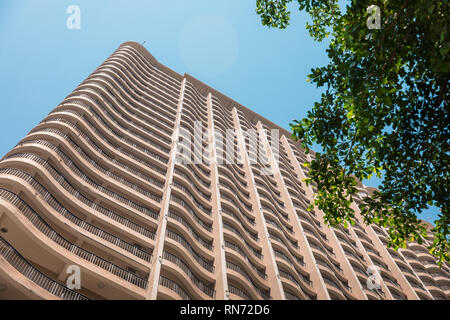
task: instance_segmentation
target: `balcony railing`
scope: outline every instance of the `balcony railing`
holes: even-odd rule
[[[233,199],[227,195],[223,193],[221,193],[221,198],[224,200],[228,201],[232,203],[237,207],[239,207],[239,204]],[[252,215],[247,213],[246,216],[250,216]],[[242,201],[241,203],[243,204]]]
[[[204,206],[192,195],[191,191],[186,188],[180,183],[176,182],[178,181],[174,181],[173,180],[172,185],[185,193],[183,194],[188,197],[195,203],[196,207],[201,209],[205,214],[210,215],[211,215],[211,209]]]
[[[291,274],[280,269],[279,272],[281,277],[287,279],[296,284],[297,288],[303,293],[305,297],[309,297],[309,296],[303,289],[301,285]]]
[[[137,131],[136,129],[132,130],[122,124],[114,118],[110,112],[99,103],[95,104],[105,113],[110,120],[123,130],[127,132],[132,136],[137,136],[144,141],[149,144],[165,153],[169,153],[171,150],[166,147],[164,147],[157,143],[149,139]],[[120,114],[116,107],[113,106],[102,93],[90,89],[84,88],[79,89],[85,91],[87,91],[96,94],[102,98],[103,102]],[[170,143],[170,140],[147,129],[142,127],[140,128],[148,134],[157,139],[166,143]],[[136,126],[137,122],[128,120],[132,125]],[[96,112],[89,106],[87,106],[91,112]],[[101,85],[95,84],[101,88],[105,88]],[[169,130],[169,134],[171,134]],[[100,121],[104,122],[103,120]]]
[[[166,277],[162,276],[160,276],[159,285],[166,287],[175,292],[184,300],[192,300],[192,299],[189,294],[174,281]]]
[[[162,163],[167,164],[168,160],[166,157],[163,157],[158,154],[147,148],[142,146],[141,144],[137,144],[130,139],[123,136],[118,132],[110,127],[98,114],[94,109],[86,104],[84,104],[84,108],[90,112],[99,122],[103,124],[105,130],[112,136],[121,141],[125,144],[133,147],[138,150],[155,159],[162,162]],[[95,99],[88,95],[83,93],[79,94],[73,98],[78,98],[78,97],[86,99],[90,101],[95,105],[100,106],[100,105],[97,99]],[[89,120],[86,115],[80,115],[91,127],[95,127]],[[95,128],[96,131],[99,131],[99,128]],[[85,91],[88,89],[80,89]],[[68,104],[73,102],[65,102]]]
[[[44,201],[57,212],[71,222],[83,229],[115,245],[146,261],[151,261],[151,254],[132,245],[112,234],[86,222],[78,217],[68,210],[55,199],[52,194],[30,175],[28,173],[15,169],[0,169],[0,173],[6,173],[20,178],[29,183],[40,195]]]
[[[213,261],[208,261],[204,259],[195,252],[190,243],[177,233],[173,231],[169,230],[166,231],[166,236],[171,239],[179,243],[186,249],[191,253],[191,255],[202,267],[211,272],[214,272],[214,268]]]
[[[43,274],[28,262],[4,239],[0,236],[0,255],[12,266],[19,272],[36,284],[50,293],[64,300],[89,300],[88,298],[81,294],[67,288]]]
[[[293,264],[292,260],[282,252],[274,249],[274,254],[287,262],[291,264]],[[301,266],[305,266],[304,260],[297,257],[298,256],[293,255],[293,256],[299,265],[300,264]]]
[[[240,274],[250,282],[250,283],[253,287],[263,299],[267,300],[271,300],[270,291],[271,290],[267,291],[261,289],[256,285],[255,284],[253,280],[243,268],[238,265],[233,263],[229,261],[226,261],[226,266],[227,268],[236,272]]]
[[[133,152],[129,152],[127,149],[112,142],[107,138],[94,126],[89,122],[87,118],[83,118],[81,114],[75,111],[71,110],[63,110],[72,113],[84,119],[90,128],[97,136],[101,140],[115,150],[134,160],[147,167],[165,176],[166,171],[158,166],[154,165],[149,161],[136,156]],[[44,121],[56,121],[64,123],[71,127],[82,137],[90,144],[95,144],[79,127],[71,122],[64,118],[54,118]],[[50,128],[44,129],[39,129],[39,131],[45,131],[52,132],[58,134],[58,130]],[[80,101],[74,101],[70,104],[76,104]],[[58,112],[60,110],[56,109],[54,112]]]
[[[212,226],[208,224],[199,218],[195,212],[185,201],[180,198],[176,197],[178,196],[171,195],[171,200],[176,203],[177,203],[186,209],[194,219],[198,223],[206,230],[210,232],[212,232]]]
[[[169,217],[177,221],[182,224],[189,230],[196,240],[200,242],[203,246],[209,250],[213,251],[213,244],[204,240],[204,239],[197,235],[197,234],[192,228],[186,220],[182,217],[176,214],[171,211],[168,212],[168,217]]]
[[[146,181],[155,186],[162,188],[164,184],[157,180],[135,169],[130,167],[121,161],[110,155],[102,149],[97,146],[90,138],[79,131],[80,137],[82,137],[96,152],[100,154],[102,159],[105,159],[111,162],[134,175]],[[58,130],[48,128],[37,131],[50,132],[55,134],[63,138],[82,155],[80,147],[76,144],[70,136]],[[157,167],[153,167],[156,171],[164,175],[165,175],[165,171]],[[57,121],[61,120],[63,122],[67,120],[60,118],[52,118],[51,120]],[[46,142],[48,141],[42,140],[27,140],[26,142],[42,141]],[[42,121],[46,122],[47,120]]]
[[[254,240],[258,242],[259,240],[259,239],[258,235],[253,233],[247,229],[238,217],[232,212],[228,210],[222,210],[223,213],[233,218],[237,223],[241,225],[249,236]]]
[[[246,262],[248,262],[250,267],[262,278],[265,279],[267,278],[267,274],[263,271],[259,270],[248,258],[244,251],[239,247],[233,243],[229,241],[225,240],[225,247],[228,248],[229,248],[237,252],[244,258]]]
[[[214,299],[215,295],[214,284],[209,284],[211,285],[206,284],[201,280],[195,276],[191,270],[191,268],[182,260],[178,257],[164,250],[163,254],[163,258],[173,263],[183,270],[188,276],[195,285],[203,292]]]
[[[230,293],[238,296],[244,299],[245,300],[252,300],[250,296],[242,290],[234,286],[229,284],[228,287],[228,289]]]
[[[184,181],[188,183],[203,196],[206,200],[210,201],[211,200],[211,196],[207,194],[203,191],[193,182],[191,178],[186,175],[188,174],[186,174],[179,169],[180,168],[175,167],[174,172],[175,173],[185,179]]]
[[[255,256],[261,259],[262,257],[261,253],[250,245],[247,242],[242,235],[237,229],[230,225],[226,223],[223,223],[223,228],[228,230],[234,233],[239,236],[238,238],[242,239],[247,248],[251,251],[252,251]]]

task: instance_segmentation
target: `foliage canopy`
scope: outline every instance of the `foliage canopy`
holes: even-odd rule
[[[323,87],[324,92],[308,113],[307,117],[291,124],[294,138],[299,139],[308,151],[315,142],[323,149],[308,165],[310,169],[308,183],[315,182],[317,189],[315,204],[324,212],[326,222],[332,226],[354,222],[354,211],[349,205],[357,194],[356,179],[368,179],[374,174],[383,179],[379,190],[364,198],[359,207],[366,224],[376,223],[389,229],[389,246],[396,248],[405,247],[408,241],[422,242],[427,236],[424,226],[418,218],[421,211],[431,206],[437,206],[441,210],[433,230],[435,237],[429,249],[437,258],[439,265],[449,261],[450,236],[449,227],[450,124],[448,103],[449,97],[450,44],[447,32],[450,13],[448,1],[424,0],[407,1],[395,0],[349,0],[345,9],[339,7],[337,0],[297,0],[300,9],[310,15],[306,28],[315,40],[321,41],[329,37],[328,65],[312,69],[309,79],[319,87]],[[256,0],[257,10],[265,26],[283,29],[289,25],[290,15],[287,5],[294,0]],[[376,4],[381,10],[381,29],[369,29],[366,23],[368,17],[367,8]]]

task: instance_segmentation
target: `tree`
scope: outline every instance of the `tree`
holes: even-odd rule
[[[427,236],[424,226],[417,216],[429,206],[437,206],[441,211],[433,229],[435,237],[429,249],[437,258],[438,265],[449,261],[449,221],[450,123],[448,106],[449,94],[450,45],[447,33],[450,14],[448,1],[424,0],[407,1],[395,0],[349,0],[345,10],[340,8],[337,0],[297,0],[300,10],[309,13],[311,21],[305,26],[317,42],[329,37],[328,65],[312,69],[309,79],[319,87],[323,87],[324,92],[308,113],[306,118],[290,123],[294,138],[299,139],[308,152],[315,142],[323,148],[309,164],[310,170],[307,183],[315,182],[317,189],[315,204],[323,211],[326,222],[332,226],[354,224],[354,212],[349,205],[357,194],[356,180],[368,179],[375,174],[383,179],[379,191],[365,198],[359,206],[365,223],[382,225],[388,229],[390,248],[405,247],[408,241],[422,242]],[[257,10],[263,25],[283,29],[289,25],[290,15],[287,5],[293,0],[257,0]],[[378,6],[381,14],[381,29],[369,29],[367,19],[373,19],[367,8],[372,5]]]

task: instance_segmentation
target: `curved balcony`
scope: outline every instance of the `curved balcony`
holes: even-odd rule
[[[30,134],[24,139],[23,143],[30,141],[38,141],[43,139],[46,141],[58,140],[60,146],[65,146],[69,145],[78,151],[82,149],[98,162],[105,162],[109,168],[126,176],[135,182],[135,183],[145,187],[154,186],[161,188],[165,185],[158,180],[142,172],[131,167],[118,156],[113,156],[107,151],[103,150],[93,141],[86,136],[80,133],[74,139],[68,134],[67,134],[57,129],[46,128],[48,129],[37,130]],[[22,142],[17,145],[22,146]],[[152,176],[157,176],[157,174],[152,174]],[[41,139],[34,139],[35,137]]]
[[[244,195],[247,199],[249,196],[249,194],[247,190],[247,182],[244,181],[240,179],[242,179],[235,175],[233,175],[230,168],[234,169],[234,167],[230,165],[219,165],[218,168],[218,172],[221,177],[224,178],[228,179],[230,182],[240,186],[239,189]]]
[[[340,285],[339,285],[333,280],[327,277],[322,275],[322,278],[332,299],[341,300],[346,300],[347,298],[345,294],[344,295],[343,290]]]
[[[265,212],[264,217],[264,218],[266,222],[267,223],[274,227],[288,239],[292,244],[297,243],[297,238],[296,240],[293,236],[293,230],[289,229],[282,223],[277,222],[274,218],[275,218],[279,221],[279,217],[270,217],[270,215]],[[282,225],[283,227],[280,226]]]
[[[192,192],[194,191],[187,188],[181,183],[173,179],[172,186],[175,188],[179,190],[183,191],[183,195],[188,197],[192,202],[195,206],[195,208],[199,208],[203,213],[209,216],[211,215],[211,210],[212,210],[211,206],[200,197],[198,197],[196,192]]]
[[[212,99],[212,103],[213,115],[216,115],[231,128],[235,127],[234,126],[234,122],[232,116],[230,116],[230,114],[226,112],[224,112],[224,108],[221,105],[216,99],[214,96]]]
[[[320,222],[316,221],[314,218],[310,217],[305,214],[301,213],[298,213],[301,211],[296,211],[298,217],[301,223],[302,228],[311,234],[317,236],[318,239],[320,235],[320,238],[327,243],[329,242],[329,241],[325,233],[321,230],[322,228],[320,224]]]
[[[270,292],[270,288],[269,290],[265,290],[260,288],[255,284],[255,280],[240,266],[239,265],[228,260],[227,259],[226,264],[227,269],[235,272],[241,276],[236,277],[236,281],[237,280],[241,277],[242,277],[248,282],[250,291],[252,291],[256,292],[256,296],[260,296],[262,299],[269,300],[271,299]],[[243,283],[240,280],[241,284]]]
[[[215,129],[219,129],[224,137],[228,136],[226,134],[229,128],[233,130],[234,126],[232,122],[228,122],[230,121],[224,119],[220,113],[215,113],[215,109],[213,107],[213,113],[212,117]]]
[[[274,193],[277,198],[280,194],[280,192],[278,189],[278,185],[276,181],[275,181],[273,177],[273,173],[267,174],[262,174],[261,171],[262,166],[260,164],[256,164],[251,166],[255,174],[255,177],[258,178],[266,184],[270,190],[270,191]]]
[[[286,221],[285,222],[286,218],[282,215],[280,216],[284,218],[282,219],[281,219],[279,214],[276,213],[273,209],[273,207],[269,207],[266,203],[268,202],[263,202],[265,203],[261,203],[261,206],[264,214],[273,218],[279,222],[283,225],[285,229],[289,229],[292,228],[292,225]]]
[[[253,207],[251,203],[243,202],[239,196],[240,193],[235,191],[232,187],[225,183],[220,183],[219,181],[218,185],[221,189],[220,190],[221,196],[224,197],[224,196],[229,199],[227,200],[230,201],[236,204],[235,200],[232,199],[234,198],[238,198],[239,202],[238,203],[239,207],[243,208],[244,209],[248,212],[252,212]]]
[[[193,284],[205,294],[211,298],[214,298],[215,296],[214,284],[208,284],[201,280],[192,272],[191,267],[187,264],[180,258],[170,252],[164,251],[163,254],[163,259],[164,259],[172,263],[181,269],[188,277]]]
[[[315,256],[316,264],[321,267],[323,267],[327,270],[326,271],[332,274],[337,278],[342,281],[344,281],[346,280],[344,276],[343,277],[342,269],[338,266],[333,263],[330,263],[321,257],[319,256]]]
[[[205,188],[208,185],[203,184],[204,182],[202,181],[202,184],[197,184],[197,179],[194,174],[193,174],[185,168],[187,167],[175,165],[174,169],[174,173],[184,179],[184,182],[189,183],[197,192],[201,194],[203,198],[205,198],[208,202],[211,201],[211,194],[209,190]],[[183,167],[185,171],[183,171]]]
[[[288,285],[290,289],[296,291],[302,296],[301,300],[309,300],[309,296],[304,290],[301,284],[289,273],[281,269],[279,269],[279,273],[282,280],[284,280],[283,282],[285,282],[283,286]],[[288,280],[287,283],[285,280]]]
[[[303,300],[303,299],[292,293],[288,291],[287,291],[285,287],[283,287],[283,289],[285,296],[286,300],[294,301],[297,300]]]
[[[123,118],[130,121],[130,114],[137,114],[142,115],[144,119],[152,119],[147,112],[143,111],[142,106],[137,101],[130,99],[126,93],[126,89],[121,85],[119,80],[115,76],[111,77],[109,73],[102,71],[90,77],[75,91],[64,100],[64,102],[79,96],[83,97],[94,103],[94,107],[103,115],[108,112],[111,120],[124,122]],[[130,124],[132,128],[137,127],[154,137],[157,136],[167,144],[171,143],[169,137],[173,129],[173,123],[167,125],[165,120],[157,123],[152,122],[145,125],[144,122],[134,121]],[[110,111],[116,115],[116,119],[112,117]],[[109,108],[109,112],[105,107],[105,104]]]
[[[258,245],[259,239],[258,235],[253,233],[244,227],[244,226],[236,215],[232,214],[232,212],[228,211],[223,212],[224,214],[222,217],[222,221],[227,224],[227,228],[232,231],[235,231],[240,234],[244,234],[243,238],[245,242],[252,243],[252,245]],[[234,230],[229,229],[234,227]]]
[[[275,228],[273,228],[269,223],[268,228],[269,226],[268,231],[270,239],[270,241],[274,240],[286,247],[289,250],[295,251],[299,249],[298,244],[291,243],[290,241],[286,239],[286,237]],[[281,236],[281,237],[279,236],[280,234]]]
[[[245,215],[248,219],[249,220],[254,221],[255,219],[254,215],[249,212],[246,207],[241,205],[241,203],[232,198],[236,196],[235,195],[223,189],[221,189],[220,197],[222,201],[226,201],[228,206],[233,207],[239,208],[239,212]]]
[[[249,197],[244,195],[246,194],[241,191],[241,190],[237,188],[235,184],[230,185],[227,181],[228,180],[222,178],[219,173],[219,187],[222,187],[226,189],[230,192],[238,197],[241,203],[243,203],[247,210],[251,211],[252,209],[252,205],[250,201],[249,202]]]
[[[24,171],[13,169],[0,169],[0,174],[7,174],[25,181],[21,185],[29,184],[31,190],[32,187],[32,194],[39,194],[44,202],[57,213],[55,214],[64,217],[64,224],[69,226],[73,224],[95,236],[108,242],[112,245],[120,248],[145,261],[151,261],[151,254],[145,251],[140,249],[116,236],[97,227],[81,219],[61,205],[57,199],[43,186],[30,175]]]
[[[128,132],[133,138],[140,137],[136,141],[142,140],[156,148],[166,153],[170,151],[169,146],[171,142],[168,136],[173,132],[173,123],[167,123],[166,120],[156,122],[154,121],[146,123],[134,115],[135,113],[142,114],[130,108],[129,100],[121,96],[108,73],[101,72],[91,77],[70,96],[63,101],[69,103],[78,96],[78,92],[86,93],[94,101],[98,103],[95,109],[98,116],[102,115],[102,120],[114,123],[117,130]],[[143,118],[148,119],[148,117]]]
[[[212,248],[212,242],[205,241],[199,240],[196,237],[197,235],[193,233],[184,225],[174,218],[174,214],[171,214],[171,219],[168,221],[167,228],[171,230],[184,239],[190,246],[195,253],[199,256],[205,260],[210,261],[214,261],[214,253],[208,248]],[[175,240],[181,243],[185,243],[182,240],[178,241],[178,238],[171,237],[171,239]],[[180,218],[180,216],[177,217]]]
[[[120,86],[117,81],[119,81],[113,74],[112,68],[107,67],[90,76],[87,80],[96,80],[102,88],[103,92],[107,92],[107,95],[102,94],[104,102],[124,118],[133,122],[133,125],[151,135],[160,135],[168,144],[167,138],[163,138],[160,134],[162,132],[169,134],[174,125],[176,110],[172,110],[168,108],[164,109],[156,105],[151,103],[151,108],[148,107],[144,101],[131,99],[128,99],[123,92],[115,89]],[[152,121],[157,119],[158,123]]]
[[[296,256],[294,256],[289,253],[291,257],[287,256],[279,246],[273,246],[273,250],[275,255],[275,260],[277,264],[279,269],[286,268],[284,269],[289,270],[295,274],[298,280],[303,283],[302,290],[312,290],[312,282],[310,279],[310,274],[306,271],[305,266],[302,260],[298,261]],[[296,263],[292,262],[294,259]]]
[[[179,90],[173,94],[167,94],[154,86],[154,81],[148,79],[147,81],[142,78],[138,79],[141,75],[138,75],[140,69],[131,67],[132,62],[127,61],[124,57],[115,56],[108,59],[91,75],[91,77],[103,72],[108,71],[114,79],[127,93],[133,101],[143,104],[149,109],[148,106],[153,107],[160,111],[165,109],[165,112],[171,111],[175,114],[178,101]],[[142,83],[146,83],[145,87]]]
[[[79,192],[70,184],[63,178],[57,176],[56,183],[52,183],[53,186],[61,185],[60,193],[64,193],[61,191],[63,190],[67,191],[71,196],[63,196],[67,198],[70,203],[75,204],[74,199],[78,200],[77,206],[81,207],[84,213],[89,213],[94,212],[100,217],[104,217],[102,220],[111,225],[114,225],[113,221],[118,223],[125,227],[130,229],[148,238],[153,239],[155,238],[155,232],[148,229],[139,224],[136,223],[111,210],[107,209],[100,205],[90,200],[84,196]],[[111,218],[111,221],[107,220]]]
[[[234,243],[226,239],[225,238],[224,244],[225,242],[225,248],[231,249],[235,252],[239,253],[240,256],[247,262],[248,262],[248,266],[257,274],[263,279],[267,279],[267,274],[262,269],[262,263],[258,264],[261,265],[258,267],[249,259],[247,253]]]
[[[181,84],[178,80],[173,86],[169,84],[162,79],[151,74],[145,74],[137,61],[131,58],[127,54],[123,49],[122,51],[118,51],[107,59],[105,61],[94,73],[104,69],[106,67],[113,65],[120,71],[122,75],[126,75],[127,80],[130,81],[135,92],[139,97],[144,99],[148,96],[153,97],[167,104],[175,107],[177,103]]]
[[[206,114],[208,113],[207,104],[207,99],[202,97],[203,98],[198,99],[198,98],[194,93],[195,89],[187,80],[185,90],[185,98],[187,102],[189,102],[190,107],[194,109],[198,116],[204,120],[206,123],[208,120],[208,118]]]
[[[212,261],[208,261],[203,258],[195,252],[192,246],[181,236],[175,232],[168,229],[166,232],[166,237],[167,237],[177,242],[183,246],[191,255],[197,262],[197,263],[205,269],[210,272],[214,272],[214,266]]]
[[[116,51],[111,57],[127,59],[133,63],[135,67],[131,69],[137,71],[142,76],[147,77],[147,81],[144,82],[147,86],[150,93],[157,92],[171,96],[173,100],[178,96],[180,89],[181,83],[179,79],[176,79],[164,72],[160,71],[157,67],[153,65],[135,49],[129,46],[123,46]]]
[[[212,232],[212,222],[210,217],[202,213],[198,213],[192,209],[191,205],[190,205],[179,196],[183,196],[182,195],[181,193],[179,194],[171,194],[171,199],[170,197],[171,202],[178,206],[182,208],[190,214],[190,216],[206,230],[210,232]],[[201,216],[202,218],[199,217]]]
[[[290,219],[288,215],[285,211],[278,208],[273,204],[273,200],[265,196],[258,192],[259,193],[259,197],[260,203],[262,208],[267,210],[271,213],[278,217],[281,217],[285,220],[285,224],[289,225],[290,223]]]
[[[160,276],[159,283],[159,285],[169,289],[175,293],[176,293],[179,298],[183,300],[192,300],[192,299],[188,293],[179,285],[174,281],[164,276]]]
[[[194,164],[191,164],[192,159],[187,159],[188,161],[188,163],[184,164],[184,167],[188,167],[190,171],[194,174],[197,179],[198,180],[204,185],[208,188],[210,187],[210,178],[203,173],[199,168],[200,167]]]
[[[61,135],[67,134],[60,131],[61,129],[65,131],[73,131],[67,133],[72,138],[76,136],[81,137],[91,146],[95,144],[99,150],[106,150],[107,153],[115,154],[122,161],[131,164],[142,172],[147,172],[151,175],[159,174],[165,177],[166,170],[159,167],[149,161],[137,156],[126,148],[124,148],[112,142],[105,136],[89,123],[82,121],[83,117],[82,115],[72,112],[74,110],[66,110],[66,111],[57,113],[57,111],[49,115],[44,121],[44,122],[31,131],[31,134],[45,132]],[[75,125],[73,122],[78,123],[79,126]],[[87,131],[89,135],[85,133]]]
[[[168,149],[159,145],[151,140],[141,141],[132,133],[128,132],[128,128],[118,128],[118,125],[105,115],[101,116],[98,114],[106,112],[100,109],[101,104],[97,98],[94,98],[87,94],[88,93],[93,94],[91,90],[82,88],[72,94],[74,95],[66,98],[59,108],[55,109],[55,113],[66,106],[77,107],[84,113],[77,114],[95,131],[99,133],[100,135],[109,137],[115,143],[122,146],[130,152],[136,154],[138,154],[145,159],[149,158],[151,162],[166,165],[168,161]],[[150,149],[146,146],[150,144],[154,148]],[[90,116],[85,116],[87,112]]]
[[[151,216],[157,219],[158,213],[156,210],[137,203],[129,199],[132,192],[131,190],[126,190],[129,192],[126,198],[120,195],[126,193],[122,191],[119,193],[112,191],[110,187],[105,187],[97,183],[89,177],[70,159],[60,150],[56,154],[60,157],[58,162],[58,157],[52,155],[57,160],[52,162],[57,164],[59,168],[57,169],[50,163],[51,157],[48,157],[49,161],[45,160],[41,157],[35,154],[29,153],[16,153],[8,155],[5,159],[25,159],[37,163],[44,168],[57,180],[64,180],[70,184],[69,179],[72,181],[76,181],[76,184],[88,189],[93,188],[95,193],[97,193],[99,197],[106,198],[111,198],[148,216]],[[150,199],[134,197],[140,200],[141,203],[146,203],[151,199],[155,202],[154,207],[161,201],[161,197],[148,193],[147,195]],[[59,169],[66,174],[61,174]]]
[[[234,216],[244,225],[246,229],[254,231],[251,233],[255,233],[257,232],[253,229],[256,225],[255,220],[251,219],[247,216],[240,210],[234,206],[230,206],[230,204],[225,202],[221,202],[222,212],[231,216]],[[238,216],[235,214],[238,213]]]
[[[135,63],[140,67],[136,69],[154,80],[154,86],[158,88],[162,92],[172,92],[175,94],[179,92],[179,88],[181,84],[179,80],[164,72],[160,71],[157,67],[153,65],[139,52],[131,46],[127,45],[126,46],[122,46],[111,56],[123,56],[128,57]]]
[[[207,142],[206,142],[202,132],[198,132],[201,134],[198,137],[195,133],[197,128],[196,123],[200,122],[199,129],[208,128],[208,123],[201,120],[198,120],[195,116],[187,106],[183,105],[184,108],[182,109],[180,117],[180,123],[185,131],[191,133],[191,140],[205,147],[207,146]]]
[[[156,92],[149,94],[145,89],[141,90],[139,86],[133,85],[129,85],[130,81],[132,84],[132,76],[129,72],[130,78],[126,76],[123,72],[116,69],[114,70],[115,65],[111,61],[106,61],[86,80],[88,80],[93,76],[103,73],[106,71],[110,71],[109,77],[115,80],[116,85],[120,87],[124,95],[126,94],[127,98],[126,100],[134,102],[136,104],[141,104],[149,109],[153,108],[159,110],[169,110],[174,113],[176,110],[177,101],[171,101]],[[119,78],[115,73],[123,73],[119,80]],[[148,86],[149,91],[152,86]],[[172,96],[170,99],[174,99]]]
[[[294,240],[290,235],[286,237],[286,233],[281,230],[280,230],[273,225],[269,223],[268,226],[269,226],[268,230],[270,237],[274,236],[277,240],[282,242],[284,244],[289,243],[288,247],[291,246],[294,248],[293,251],[298,250],[299,248],[297,239]]]
[[[88,185],[86,185],[77,180],[77,185],[82,185],[83,192],[79,192],[66,178],[67,174],[63,175],[53,166],[47,161],[33,154],[16,154],[10,155],[11,157],[6,158],[2,165],[4,166],[11,162],[16,158],[21,159],[19,163],[20,167],[24,165],[34,163],[33,168],[40,167],[55,180],[54,185],[59,184],[66,190],[72,193],[74,197],[84,202],[92,203],[93,201],[88,199],[83,193],[90,192],[94,191],[87,186],[89,185],[95,187],[102,193],[100,194],[94,192],[95,196],[104,199],[108,199],[105,201],[111,201],[111,199],[118,200],[124,204],[122,205],[116,204],[115,207],[120,208],[120,211],[127,212],[133,212],[138,216],[142,214],[157,220],[159,214],[154,210],[146,206],[142,206],[115,193],[114,193],[90,180],[87,181]],[[89,179],[80,172],[83,178]],[[50,180],[52,178],[46,177]]]
[[[207,110],[202,110],[200,111],[198,106],[190,99],[189,94],[186,89],[185,92],[183,103],[183,111],[188,111],[193,119],[196,119],[202,122],[203,125],[207,126],[208,120],[207,116],[206,116],[200,112],[207,113]]]
[[[333,251],[332,252],[333,248],[325,246],[324,243],[319,242],[316,237],[313,238],[309,236],[307,236],[308,244],[309,242],[310,247],[314,249],[321,254],[328,258],[331,256],[335,257],[335,255]]]
[[[204,190],[209,190],[211,184],[210,183],[208,179],[199,175],[198,171],[193,169],[194,167],[194,166],[187,164],[183,164],[185,165],[176,165],[176,168],[179,169],[185,169],[186,171],[189,170],[190,174],[194,177],[196,182],[200,182],[202,186],[203,186],[207,189]]]
[[[56,232],[26,203],[13,193],[4,189],[0,189],[0,198],[1,198],[7,201],[12,205],[39,231],[49,239],[53,241],[57,245],[65,249],[69,252],[83,259],[87,262],[93,264],[114,275],[140,288],[146,289],[148,281],[114,264],[99,257],[94,254],[83,249],[63,238],[60,234]]]
[[[39,153],[40,149],[51,150],[63,159],[69,158],[65,155],[69,153],[70,162],[65,161],[70,164],[74,160],[80,165],[84,172],[88,172],[93,175],[98,179],[104,180],[108,180],[112,179],[119,183],[122,188],[126,190],[132,189],[133,190],[130,194],[137,192],[142,195],[152,199],[158,199],[154,201],[160,202],[160,196],[154,194],[157,186],[162,189],[165,186],[160,182],[152,178],[149,178],[154,187],[150,188],[154,193],[147,190],[150,187],[146,184],[145,189],[137,184],[135,179],[124,178],[125,174],[123,172],[119,172],[111,168],[107,169],[93,159],[85,152],[72,140],[68,137],[69,140],[64,140],[70,145],[66,145],[63,141],[58,147],[52,142],[48,140],[38,139],[28,140],[24,140],[16,149],[20,148],[20,151],[25,150],[28,145],[34,152],[35,146]]]
[[[258,232],[253,229],[253,228],[249,226],[247,220],[244,220],[236,214],[226,206],[222,206],[222,213],[232,218],[235,222],[235,224],[237,224],[244,229],[246,234],[251,237],[254,241],[259,241]]]
[[[206,156],[203,154],[203,150],[207,150],[208,145],[207,140],[209,138],[205,138],[203,131],[208,128],[208,123],[198,120],[192,112],[188,108],[184,107],[181,112],[181,116],[180,123],[181,126],[184,131],[181,133],[184,133],[183,138],[191,140],[192,145],[196,146],[200,149],[201,155]]]
[[[333,253],[333,248],[329,243],[329,241],[324,232],[320,230],[309,222],[305,222],[305,220],[301,219],[300,218],[302,227],[305,233],[312,236],[319,241],[322,246],[326,248],[327,252],[333,256],[335,256],[334,251]]]
[[[276,246],[272,246],[273,250],[276,257],[280,258],[286,262],[288,266],[289,265],[293,266],[296,264],[297,264],[302,267],[305,267],[305,262],[304,264],[303,258],[298,258],[297,256],[293,255],[288,251],[290,255],[294,257],[294,259],[292,259],[284,253],[281,251],[279,249],[278,251]],[[297,261],[294,264],[293,260]]]
[[[175,213],[171,211],[168,212],[168,217],[178,222],[184,226],[196,240],[206,248],[211,251],[213,251],[213,247],[212,240],[206,241],[208,240],[205,240],[196,233],[191,226],[182,216]]]
[[[206,97],[201,94],[197,89],[195,85],[193,85],[190,81],[186,81],[186,87],[187,87],[189,91],[189,95],[195,100],[197,104],[203,106],[205,109],[206,107]]]
[[[239,299],[248,300],[253,300],[248,293],[247,293],[243,290],[231,284],[228,284],[228,287],[229,293],[235,296]]]
[[[308,210],[308,206],[304,200],[303,197],[298,198],[296,197],[292,197],[292,201],[294,208],[295,206],[296,211],[300,211],[308,216],[308,218],[311,216],[316,216],[314,212]]]
[[[32,265],[23,257],[4,239],[0,235],[0,256],[5,260],[15,269],[24,276],[54,296],[64,300],[88,300],[88,298],[75,291],[71,290],[46,276],[46,275],[42,273]]]
[[[239,151],[239,148],[236,150],[226,147],[222,142],[215,141],[216,151],[216,161],[218,165],[223,165],[232,166],[235,171],[243,178],[245,179],[245,173],[241,172],[236,169],[242,166],[244,161],[242,156]]]
[[[223,222],[223,229],[229,231],[234,234],[236,238],[240,239],[240,242],[244,243],[247,248],[257,257],[261,259],[262,258],[261,249],[257,243],[253,243],[248,240],[250,239],[245,239],[245,238],[240,231],[230,224],[226,222]],[[254,247],[253,246],[257,246],[257,249]],[[249,244],[252,243],[252,245]]]

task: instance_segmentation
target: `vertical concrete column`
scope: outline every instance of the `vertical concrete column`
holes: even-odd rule
[[[228,300],[229,295],[226,271],[225,246],[224,241],[221,202],[220,197],[218,172],[217,163],[217,152],[214,131],[215,133],[213,117],[212,98],[211,93],[208,93],[207,99],[209,139],[209,145],[212,149],[210,154],[211,156],[211,185],[212,213],[214,226],[213,230],[215,251],[215,267],[216,289],[216,299],[223,300]]]
[[[184,78],[181,86],[174,132],[172,136],[172,141],[170,155],[168,165],[168,170],[166,176],[166,184],[163,191],[163,197],[161,201],[161,208],[158,227],[156,234],[156,240],[151,263],[152,265],[149,277],[149,286],[147,289],[146,299],[155,300],[157,295],[160,273],[163,257],[164,243],[167,225],[168,211],[170,202],[172,183],[177,146],[179,135],[181,114],[183,106],[184,94],[186,83],[186,78]]]
[[[276,181],[280,187],[279,189],[282,199],[286,205],[286,210],[290,219],[293,223],[291,224],[300,243],[299,244],[300,251],[305,260],[307,270],[310,274],[311,281],[317,285],[313,286],[317,293],[317,299],[330,299],[329,295],[317,266],[315,259],[301,224],[295,210],[291,199],[288,193],[280,172],[279,167],[268,141],[266,134],[262,126],[261,122],[257,122],[257,126],[262,142],[265,147],[265,151],[268,156],[270,165]],[[285,138],[284,134],[281,138]]]
[[[269,283],[274,285],[271,288],[271,295],[274,300],[285,300],[285,296],[274,254],[270,241],[269,232],[268,234],[266,222],[264,218],[258,192],[257,192],[253,173],[250,167],[249,157],[246,148],[242,132],[242,129],[236,108],[233,108],[232,113],[235,125],[236,132],[241,155],[243,157],[244,165],[244,169],[248,178],[250,195],[255,207],[253,211],[255,215],[256,225],[257,230],[260,235],[263,257],[263,262],[266,266],[266,272]]]

